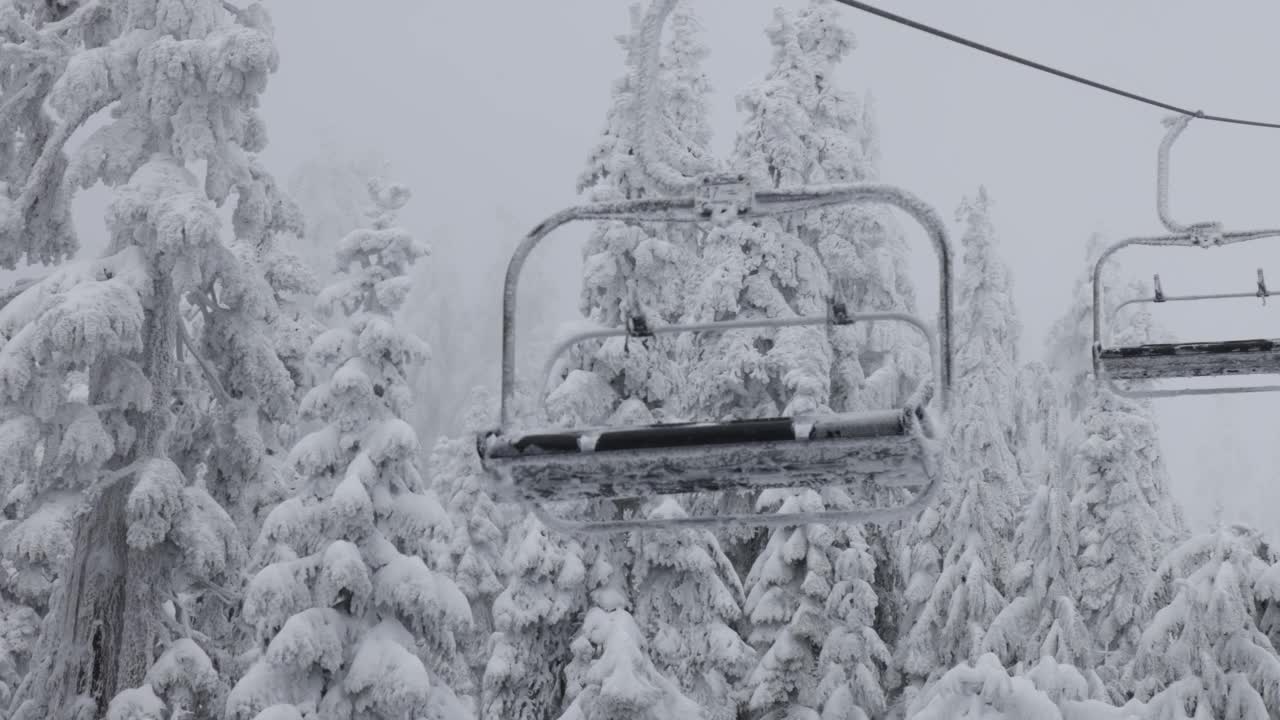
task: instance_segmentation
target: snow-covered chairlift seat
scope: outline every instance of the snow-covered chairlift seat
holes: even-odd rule
[[[1100,353],[1100,361],[1109,377],[1120,380],[1168,379],[1259,374],[1280,374],[1280,339],[1250,339],[1210,342],[1161,343],[1103,349]]]
[[[935,498],[939,485],[933,452],[943,437],[930,405],[935,399],[944,411],[951,380],[951,258],[945,227],[932,209],[898,187],[865,183],[755,192],[740,177],[707,177],[692,197],[589,204],[563,211],[536,227],[517,248],[508,267],[504,294],[501,427],[477,437],[480,460],[500,495],[530,505],[548,526],[567,532],[613,532],[690,526],[757,525],[793,525],[811,522],[880,522],[913,517]],[[564,340],[552,351],[547,370],[574,344],[594,339],[690,332],[720,332],[747,328],[853,324],[859,322],[901,322],[915,327],[929,342],[934,375],[921,383],[904,407],[876,411],[717,422],[672,423],[647,426],[533,429],[513,429],[516,297],[520,272],[530,252],[549,232],[572,221],[609,219],[642,222],[727,222],[852,203],[882,203],[900,208],[924,226],[938,255],[940,283],[937,335],[923,321],[904,313],[849,313],[840,302],[832,302],[825,316],[753,319],[648,327],[643,323],[584,331]],[[661,520],[571,521],[551,515],[542,505],[550,501],[633,498],[701,491],[712,492],[780,487],[820,488],[861,482],[915,490],[910,500],[892,507],[867,507],[818,513],[700,516]]]
[[[1241,231],[1224,231],[1220,223],[1208,222],[1184,225],[1171,220],[1168,208],[1169,150],[1193,116],[1177,116],[1165,120],[1168,129],[1159,147],[1157,171],[1157,212],[1169,234],[1125,239],[1106,248],[1095,262],[1092,273],[1093,364],[1095,376],[1113,392],[1127,397],[1148,398],[1280,391],[1280,384],[1234,386],[1155,388],[1146,381],[1269,374],[1280,374],[1280,339],[1210,340],[1206,341],[1125,345],[1112,344],[1107,332],[1104,296],[1104,267],[1118,251],[1132,246],[1214,248],[1267,238],[1280,237],[1280,229]],[[1269,294],[1263,273],[1259,268],[1256,289],[1246,292],[1176,295],[1165,295],[1156,274],[1152,296],[1129,299],[1115,306],[1111,316],[1132,304],[1196,301],[1257,297],[1265,301]]]

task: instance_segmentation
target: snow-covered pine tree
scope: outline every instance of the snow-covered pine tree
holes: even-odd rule
[[[1072,515],[1076,518],[1078,537],[1078,606],[1086,624],[1093,632],[1095,646],[1104,653],[1105,663],[1097,667],[1115,697],[1124,692],[1120,674],[1130,661],[1151,614],[1143,590],[1167,549],[1168,519],[1158,510],[1169,494],[1164,484],[1155,425],[1147,408],[1098,387],[1085,411],[1085,438],[1076,456]]]
[[[797,717],[806,715],[859,720],[882,713],[886,705],[880,677],[890,660],[889,652],[873,628],[877,599],[872,584],[874,564],[858,527],[836,530],[825,525],[811,524],[775,530],[748,575],[745,609],[750,629],[748,640],[757,649],[759,660],[747,680],[749,710],[757,717]],[[778,512],[808,512],[824,509],[824,500],[814,491],[793,492],[773,489],[762,492],[761,505],[778,507]]]
[[[1024,491],[1014,452],[1016,441],[1014,430],[1018,373],[1017,348],[1022,327],[1014,303],[1011,272],[999,254],[997,234],[990,216],[992,202],[984,187],[980,187],[975,196],[962,202],[956,217],[966,227],[961,239],[962,259],[957,294],[955,375],[957,387],[954,405],[953,445],[964,452],[961,466],[982,468],[982,484],[990,495],[985,523],[991,527],[995,544],[991,549],[996,587],[1004,588],[1011,559],[1010,546],[1016,521],[1015,510]],[[986,423],[967,423],[964,414],[972,410],[973,403],[981,403]]]
[[[1094,634],[1096,648],[1105,654],[1107,665],[1097,669],[1112,692],[1117,691],[1118,673],[1131,660],[1133,645],[1145,621],[1141,613],[1142,586],[1161,556],[1187,533],[1181,510],[1172,496],[1160,447],[1153,413],[1148,403],[1117,397],[1097,386],[1090,365],[1092,334],[1092,269],[1105,244],[1101,235],[1093,235],[1086,251],[1087,264],[1076,281],[1073,304],[1051,329],[1046,344],[1046,364],[1054,375],[1060,391],[1059,470],[1068,481],[1078,530],[1080,575],[1077,607]],[[1132,306],[1111,322],[1113,342],[1127,344],[1161,341],[1165,334],[1142,306]],[[1112,314],[1117,304],[1128,298],[1150,294],[1150,289],[1125,279],[1115,264],[1103,272],[1105,311]]]
[[[449,573],[469,602],[473,616],[473,625],[460,639],[477,688],[481,687],[489,654],[488,641],[494,629],[493,608],[496,598],[506,586],[510,573],[506,554],[509,534],[518,521],[521,509],[515,505],[497,503],[487,489],[487,482],[476,451],[474,434],[492,428],[495,404],[491,395],[483,386],[472,389],[461,436],[439,439],[429,460],[431,486],[449,514],[453,531],[449,544]]]
[[[169,453],[186,477],[198,478],[231,516],[245,546],[256,539],[267,511],[290,494],[292,475],[285,458],[297,434],[296,415],[301,394],[311,385],[304,354],[320,327],[311,314],[300,309],[298,299],[316,292],[314,277],[284,246],[304,232],[292,200],[281,193],[270,174],[255,161],[249,164],[237,190],[239,200],[233,218],[234,239],[228,242],[228,265],[238,272],[187,293],[185,311],[191,330],[182,345],[191,356],[180,369],[185,379],[173,405],[174,418]],[[228,591],[213,592],[197,587],[180,589],[174,599],[175,611],[216,646],[215,665],[222,677],[237,678],[245,669],[238,660],[253,642],[240,620],[242,581]]]
[[[879,679],[889,656],[873,626],[878,604],[873,587],[875,562],[860,531],[844,535],[826,526],[813,525],[764,533],[726,534],[736,566],[747,573],[749,639],[760,658],[746,682],[750,712],[760,715],[810,709],[845,718],[881,711],[885,702]],[[831,83],[836,67],[852,47],[852,37],[839,23],[831,3],[814,2],[795,12],[777,11],[766,31],[774,56],[764,78],[739,95],[739,107],[748,114],[736,141],[734,161],[760,187],[778,187],[864,179],[870,172],[862,155],[857,100]],[[857,262],[856,243],[872,243],[867,213],[857,210],[736,224],[712,230],[704,242],[698,281],[686,318],[691,321],[823,314],[830,289],[824,258],[837,270]],[[700,341],[690,375],[698,416],[716,418],[765,416],[820,411],[832,407],[834,357],[831,340],[820,327],[776,331],[734,332]],[[729,510],[814,510],[849,505],[848,494],[771,491],[741,498]]]
[[[1034,495],[1049,473],[1062,471],[1060,439],[1061,429],[1061,414],[1059,390],[1052,373],[1042,361],[1034,360],[1024,364],[1019,370],[1016,381],[1013,421],[1014,434],[1013,449],[1019,473],[1027,490]]]
[[[878,181],[880,152],[874,101],[869,92],[861,98],[836,84],[840,69],[857,47],[856,36],[843,24],[842,8],[829,0],[814,0],[796,14],[796,37],[803,63],[799,69],[782,69],[778,75],[794,81],[798,100],[804,105],[811,126],[805,131],[808,168],[804,180],[812,184]],[[908,267],[909,249],[895,214],[880,204],[825,209],[793,218],[790,229],[805,243],[818,251],[829,294],[856,312],[884,311],[915,312],[915,294]],[[913,329],[894,323],[862,323],[827,329],[830,352],[828,405],[835,411],[878,409],[900,405],[929,372],[930,361],[925,340]],[[874,525],[862,528],[875,567],[876,633],[888,643],[894,640],[903,610],[897,564],[899,529]],[[856,502],[900,503],[899,491],[864,488]]]
[[[303,398],[303,414],[324,424],[298,441],[288,459],[304,480],[296,496],[276,507],[267,517],[255,551],[264,566],[248,585],[244,613],[261,643],[257,660],[231,692],[227,705],[228,720],[247,720],[291,706],[305,716],[390,718],[419,717],[463,718],[473,714],[450,686],[470,679],[458,663],[455,633],[471,624],[468,601],[446,575],[439,571],[450,532],[448,517],[417,471],[418,438],[403,418],[413,405],[407,371],[427,358],[426,344],[395,326],[394,316],[407,294],[410,268],[428,249],[395,223],[395,213],[409,200],[408,188],[374,179],[368,187],[374,204],[369,227],[349,232],[337,249],[339,278],[319,295],[318,306],[344,315],[348,321],[321,334],[311,348],[312,358],[329,376]]]
[[[553,537],[536,518],[529,515],[513,533],[508,563],[511,574],[506,587],[493,602],[493,619],[496,632],[491,640],[489,658],[485,670],[480,717],[516,720],[550,720],[558,716],[565,699],[565,669],[573,659],[570,642],[582,616],[587,579],[582,547],[574,540],[557,535]]]
[[[1143,630],[1125,685],[1139,700],[1146,700],[1152,720],[1192,717],[1212,717],[1224,720],[1274,720],[1280,716],[1280,657],[1265,633],[1258,628],[1255,612],[1260,598],[1255,584],[1275,560],[1258,532],[1240,526],[1223,527],[1192,537],[1170,553],[1160,564],[1150,584],[1150,601],[1158,608]]]
[[[1077,668],[1046,657],[1024,673],[1009,673],[994,654],[985,653],[974,662],[964,663],[949,670],[930,688],[913,702],[906,715],[907,720],[1004,720],[1009,717],[1027,720],[1149,720],[1148,708],[1140,701],[1131,701],[1120,708],[1090,697],[1089,683]]]
[[[993,620],[983,639],[983,649],[994,653],[1009,667],[1032,667],[1042,658],[1080,668],[1089,686],[1089,699],[1104,699],[1106,690],[1093,668],[1102,663],[1095,645],[1095,639],[1080,610],[1078,521],[1066,482],[1054,458],[1040,466],[1042,478],[1017,529],[1016,562],[1013,568],[1009,590],[1010,602]],[[1051,433],[1055,425],[1051,419],[1047,425]]]
[[[1006,606],[1005,590],[1011,565],[1018,473],[1012,449],[1014,362],[1017,334],[1016,315],[1012,311],[1008,271],[996,254],[987,194],[981,188],[974,199],[962,202],[957,214],[967,227],[962,240],[964,258],[956,307],[963,309],[957,320],[949,457],[944,461],[947,477],[953,478],[938,509],[907,532],[908,544],[903,556],[908,628],[900,638],[897,656],[909,683],[932,684],[940,672],[961,662],[977,660],[984,631]]]
[[[258,421],[253,408],[234,408],[217,389],[219,377],[196,353],[180,313],[181,304],[218,289],[221,310],[248,323],[227,336],[259,362],[240,378],[246,395],[258,395],[264,382],[293,390],[277,345],[262,345],[272,297],[245,290],[262,284],[261,267],[236,260],[235,245],[244,241],[262,247],[256,231],[273,227],[260,201],[269,178],[252,157],[266,142],[256,103],[276,60],[269,19],[260,4],[242,9],[211,1],[102,5],[95,3],[23,3],[6,15],[6,29],[53,63],[33,68],[24,91],[23,118],[3,126],[17,132],[0,143],[17,161],[7,165],[0,235],[41,240],[42,246],[2,242],[33,260],[56,260],[74,249],[76,235],[65,214],[74,191],[100,182],[120,188],[109,210],[107,255],[46,278],[6,305],[4,363],[9,370],[5,400],[15,412],[49,422],[31,449],[37,465],[9,500],[16,518],[55,509],[50,499],[89,500],[76,518],[64,592],[55,590],[32,669],[9,705],[14,717],[59,717],[87,711],[101,714],[118,688],[137,687],[152,672],[193,672],[193,676],[157,678],[150,697],[171,712],[207,713],[218,687],[189,692],[209,679],[198,665],[233,673],[205,634],[185,624],[181,595],[204,596],[229,580],[239,548],[233,522],[208,492],[199,471],[177,465],[192,442],[182,406],[191,397],[216,394],[219,414]],[[216,208],[235,193],[234,242],[224,242]],[[152,658],[165,648],[188,659],[167,668],[149,668]],[[57,545],[57,522],[47,522],[42,552]],[[80,144],[67,145],[79,129],[93,127]],[[184,635],[196,643],[169,644]],[[38,118],[41,106],[55,111]]]
[[[313,274],[284,245],[305,234],[298,208],[279,189],[271,176],[255,161],[245,167],[233,221],[234,239],[228,243],[230,262],[242,268],[235,282],[222,282],[186,294],[191,322],[190,352],[195,355],[189,373],[208,373],[204,396],[189,394],[179,406],[177,425],[184,430],[181,460],[175,447],[175,460],[189,475],[205,474],[212,493],[231,513],[247,545],[256,538],[266,512],[285,497],[288,487],[283,458],[295,438],[298,401],[311,384],[305,356],[321,327],[299,302],[319,290]]]
[[[1038,689],[1031,680],[1017,675],[1011,676],[995,655],[988,653],[945,670],[935,683],[911,703],[906,716],[908,720],[949,720],[953,718],[964,718],[968,720],[994,720],[998,718],[1020,718],[1039,720],[1061,720],[1062,714],[1050,698]]]
[[[5,8],[9,14],[0,27],[0,111],[0,265],[11,270],[24,260],[30,263],[55,263],[70,258],[79,247],[70,219],[68,193],[57,191],[68,163],[63,147],[75,129],[44,110],[45,105],[71,54],[79,47],[71,40],[86,23],[85,13],[74,13],[75,7],[42,3],[25,3]],[[0,707],[5,707],[28,670],[27,666],[63,560],[70,552],[71,513],[77,500],[76,493],[39,492],[41,483],[31,481],[41,463],[40,438],[67,424],[71,417],[39,419],[24,408],[6,403],[0,428],[4,462],[0,468],[0,626]],[[17,318],[11,309],[5,339],[33,319],[30,311]],[[47,389],[40,394],[56,399],[65,378],[50,371]],[[99,459],[86,457],[87,469],[75,468],[72,474],[88,474]],[[4,292],[6,305],[31,283]]]
[[[608,611],[593,606],[587,613],[582,632],[573,642],[574,659],[566,673],[577,681],[567,692],[573,698],[559,720],[703,720],[706,716],[696,702],[685,696],[671,679],[660,674],[650,661],[646,651],[647,642],[632,616],[623,609]]]
[[[634,619],[647,641],[656,670],[676,681],[681,690],[701,706],[707,720],[734,720],[744,699],[742,680],[755,662],[754,652],[741,638],[735,628],[742,616],[742,587],[735,570],[712,534],[704,530],[682,530],[669,533],[636,533],[630,538],[634,560],[631,575],[631,592],[634,599]],[[668,497],[649,512],[650,517],[667,519],[687,516],[676,500]]]

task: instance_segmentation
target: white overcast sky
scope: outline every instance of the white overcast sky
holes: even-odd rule
[[[416,197],[404,220],[437,248],[436,261],[455,265],[468,255],[509,247],[513,239],[499,237],[499,208],[525,228],[575,199],[574,181],[600,131],[612,84],[621,71],[622,54],[613,37],[628,28],[626,0],[364,0],[358,3],[271,0],[282,64],[267,90],[265,113],[273,141],[267,157],[281,177],[327,143],[383,154]],[[962,196],[984,184],[996,203],[994,214],[1005,257],[1014,270],[1025,357],[1041,357],[1044,330],[1067,304],[1089,234],[1100,229],[1113,238],[1161,231],[1154,209],[1154,161],[1165,112],[1059,80],[849,9],[844,16],[859,45],[840,72],[844,88],[874,93],[881,135],[883,181],[905,186],[950,218]],[[985,0],[880,0],[881,7],[1064,69],[1206,112],[1280,120],[1280,45],[1275,42],[1280,6],[1261,0],[1208,3],[1186,0],[1066,1]],[[1176,489],[1193,521],[1206,522],[1220,499],[1226,520],[1246,520],[1277,531],[1276,461],[1275,394],[1245,398],[1164,400],[1157,405]],[[1280,176],[1280,131],[1193,122],[1174,153],[1173,214],[1185,222],[1216,218],[1234,227],[1280,226],[1275,194]],[[770,50],[763,32],[775,6],[797,7],[800,0],[703,0],[698,4],[712,54],[707,68],[717,91],[713,119],[718,149],[728,151],[739,122],[733,96],[766,70]],[[1280,253],[1264,248],[1242,250],[1133,252],[1125,264],[1143,278],[1160,271],[1167,292],[1251,289],[1255,266],[1264,266],[1280,290]],[[1160,311],[1159,319],[1186,338],[1278,336],[1276,309],[1246,301]],[[916,235],[921,305],[934,299],[928,248]],[[577,271],[545,262],[534,270],[564,273],[566,314],[573,308]],[[499,278],[474,278],[497,294]],[[571,238],[562,256],[576,258]]]

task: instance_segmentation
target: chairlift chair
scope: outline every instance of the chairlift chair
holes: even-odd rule
[[[743,176],[706,175],[687,196],[591,204],[562,210],[534,228],[515,250],[506,273],[503,303],[500,427],[477,436],[480,462],[500,496],[527,504],[551,528],[570,533],[598,533],[732,525],[791,526],[815,522],[883,522],[911,518],[933,501],[940,486],[934,453],[943,433],[932,407],[945,412],[951,381],[951,257],[945,228],[936,212],[905,191],[889,185],[861,183],[776,190],[754,190]],[[568,223],[586,220],[680,223],[725,223],[858,203],[882,203],[901,209],[923,225],[938,255],[940,286],[937,334],[915,316],[892,312],[855,313],[834,299],[824,315],[652,326],[637,316],[620,328],[597,328],[574,334],[552,350],[544,379],[562,354],[579,343],[595,339],[691,332],[721,332],[751,328],[845,325],[866,322],[901,322],[916,328],[929,340],[933,377],[924,379],[903,407],[885,410],[715,422],[674,423],[624,427],[554,428],[518,428],[513,413],[515,385],[517,296],[520,275],[528,256],[550,232]],[[806,513],[744,514],[583,522],[554,516],[543,503],[568,500],[643,498],[658,495],[784,487],[815,488],[852,484],[860,480],[913,491],[909,500],[898,505]]]
[[[1094,265],[1092,276],[1093,302],[1093,363],[1096,376],[1117,394],[1140,398],[1280,391],[1280,385],[1262,385],[1168,388],[1162,389],[1126,384],[1132,381],[1144,381],[1267,374],[1280,374],[1280,339],[1260,339],[1141,344],[1130,346],[1109,345],[1103,305],[1103,268],[1117,251],[1134,245],[1213,248],[1261,239],[1280,236],[1280,229],[1241,231],[1224,231],[1220,223],[1210,222],[1183,225],[1171,220],[1168,209],[1168,160],[1170,148],[1194,116],[1184,115],[1166,119],[1168,129],[1158,151],[1157,182],[1157,211],[1169,234],[1125,239],[1106,248]],[[1154,276],[1153,293],[1150,297],[1132,298],[1117,305],[1113,314],[1133,304],[1202,301],[1235,298],[1259,297],[1265,303],[1269,294],[1262,269],[1258,269],[1256,289],[1252,291],[1205,294],[1171,295],[1165,293],[1158,274]]]

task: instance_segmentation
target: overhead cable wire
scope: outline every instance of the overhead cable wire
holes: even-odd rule
[[[1270,122],[1210,114],[1178,106],[1096,81],[1025,58],[998,49],[887,11],[857,0],[834,0],[841,4],[943,39],[1046,73],[1135,101],[1181,114],[1209,121],[1266,128],[1280,129],[1280,122]]]

